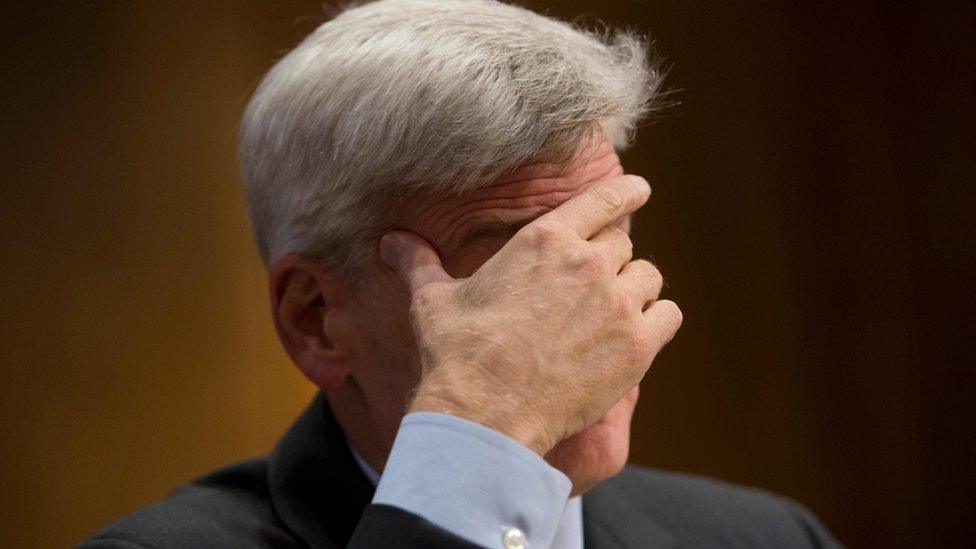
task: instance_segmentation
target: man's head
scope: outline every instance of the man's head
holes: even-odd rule
[[[345,11],[313,33],[269,72],[247,108],[242,128],[241,157],[249,208],[260,253],[269,267],[273,314],[284,346],[301,370],[324,390],[352,444],[375,466],[382,465],[421,370],[408,314],[409,303],[401,281],[376,260],[377,240],[387,230],[402,229],[422,235],[438,252],[449,274],[466,278],[505,244],[518,227],[603,179],[623,173],[615,151],[625,146],[638,120],[650,109],[661,77],[647,66],[645,43],[631,34],[595,35],[517,7],[484,0],[384,0]],[[624,463],[636,389],[594,426],[559,445],[546,458],[569,475],[580,493]]]

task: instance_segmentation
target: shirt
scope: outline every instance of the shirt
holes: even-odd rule
[[[352,454],[364,473],[377,488],[372,502],[391,505],[413,513],[460,537],[487,547],[504,547],[503,537],[514,527],[521,531],[527,548],[583,549],[582,499],[578,496],[568,499],[572,484],[568,478],[537,455],[509,437],[474,422],[446,414],[418,412],[406,415],[402,422],[382,476],[372,469],[351,445]]]

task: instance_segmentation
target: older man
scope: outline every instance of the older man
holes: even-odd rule
[[[190,484],[162,502],[123,519],[82,544],[86,547],[240,547],[244,546],[489,547],[829,546],[837,543],[804,508],[768,493],[626,465],[631,417],[641,378],[682,321],[676,304],[658,298],[662,277],[652,263],[632,258],[629,218],[651,195],[646,180],[625,174],[617,155],[642,115],[655,108],[660,76],[646,63],[646,44],[632,34],[597,35],[516,7],[487,0],[385,0],[346,10],[318,29],[270,71],[249,104],[242,128],[241,159],[256,240],[268,270],[274,324],[292,361],[323,391],[268,459],[238,464]]]

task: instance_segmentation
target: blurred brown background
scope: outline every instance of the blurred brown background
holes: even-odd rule
[[[976,543],[973,319],[974,213],[974,3],[963,1],[913,5],[889,3],[548,1],[528,5],[568,19],[584,13],[650,31],[673,67],[669,79],[683,105],[643,131],[624,165],[652,180],[656,194],[635,224],[639,254],[652,255],[670,281],[669,293],[684,309],[685,325],[645,382],[636,421],[632,460],[653,466],[697,472],[775,490],[809,505],[844,543],[864,547],[941,547]],[[265,453],[313,394],[277,344],[269,316],[263,270],[251,241],[234,162],[236,123],[259,75],[325,17],[317,1],[47,3],[9,10],[3,18],[3,177],[0,189],[0,256],[3,260],[0,363],[0,547],[69,546],[107,521],[163,496],[179,483],[231,461]]]

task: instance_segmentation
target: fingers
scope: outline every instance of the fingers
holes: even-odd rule
[[[683,322],[683,314],[674,302],[667,300],[660,300],[652,303],[644,313],[642,317],[644,324],[644,329],[648,330],[656,342],[655,354],[672,339]]]
[[[628,263],[621,271],[618,278],[636,302],[643,304],[642,313],[639,318],[640,330],[647,335],[647,347],[645,348],[652,358],[673,338],[683,321],[683,314],[674,302],[667,300],[657,300],[663,285],[663,278],[656,266],[648,261],[640,259]]]
[[[663,285],[663,279],[659,270],[650,262],[639,258],[626,264],[618,276],[618,281],[623,284],[636,303],[640,303],[642,310],[646,310],[657,300]]]
[[[435,249],[424,239],[413,233],[402,231],[393,231],[385,234],[380,240],[379,247],[379,257],[386,265],[398,273],[401,278],[405,281],[411,294],[415,293],[420,287],[433,282],[454,280],[443,268],[439,257]]]
[[[633,252],[633,244],[628,234],[614,225],[610,225],[605,227],[592,238],[590,242],[606,249],[606,253],[611,260],[611,264],[615,267],[615,272],[619,272],[623,268],[631,261]]]
[[[646,202],[650,195],[650,187],[645,179],[632,175],[624,175],[596,184],[539,218],[536,222],[543,221],[571,230],[581,238],[588,240],[605,227],[623,216],[636,210]]]

